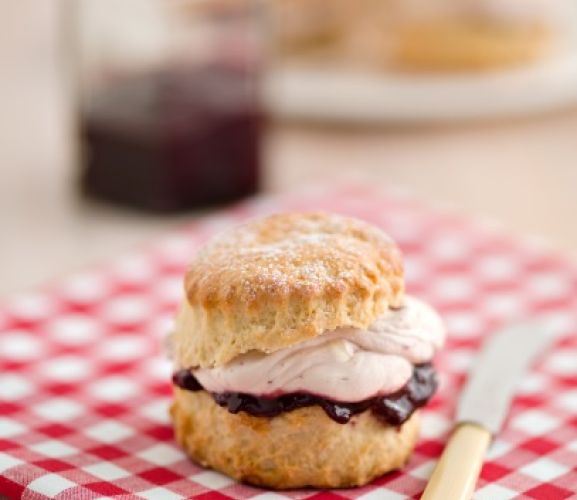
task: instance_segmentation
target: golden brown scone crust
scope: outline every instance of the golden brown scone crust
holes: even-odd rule
[[[404,288],[401,255],[395,243],[377,228],[359,220],[337,215],[318,213],[274,215],[248,223],[215,239],[204,248],[192,264],[185,278],[186,299],[177,318],[174,336],[174,353],[178,367],[206,367],[221,366],[240,354],[253,350],[271,352],[341,327],[366,328],[390,306],[401,306]]]
[[[323,488],[336,488],[362,485],[385,473],[402,467],[409,458],[418,436],[419,417],[417,412],[399,428],[384,425],[369,410],[357,415],[347,424],[339,424],[333,421],[317,406],[302,408],[272,418],[256,417],[243,413],[233,414],[218,406],[206,391],[193,392],[175,388],[175,397],[171,410],[177,440],[190,456],[199,463],[224,473],[240,481],[276,489],[296,488],[308,486]]]

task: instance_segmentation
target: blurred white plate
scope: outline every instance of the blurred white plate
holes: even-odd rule
[[[494,118],[524,115],[558,109],[577,103],[577,50],[568,50],[566,54],[537,65],[499,72],[441,75],[377,74],[347,73],[342,70],[323,70],[286,68],[271,70],[265,82],[265,105],[274,115],[284,118],[312,120],[365,123],[402,123],[410,124]]]

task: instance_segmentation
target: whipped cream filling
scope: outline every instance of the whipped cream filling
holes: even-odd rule
[[[237,357],[225,366],[214,368],[201,368],[191,371],[206,391],[218,393],[235,392],[274,397],[287,393],[304,392],[343,402],[355,402],[378,396],[391,394],[402,388],[411,377],[414,365],[430,361],[436,351],[444,343],[446,332],[441,318],[430,306],[415,298],[407,296],[403,307],[395,310],[390,309],[366,330],[351,328],[341,328],[312,339],[269,354],[250,352]]]

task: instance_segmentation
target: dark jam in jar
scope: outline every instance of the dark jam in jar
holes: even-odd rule
[[[204,66],[168,66],[130,75],[112,77],[91,95],[82,110],[80,128],[84,161],[81,182],[82,191],[89,196],[153,211],[175,211],[231,201],[255,193],[259,182],[259,145],[261,122],[254,74],[248,68],[218,63]]]
[[[415,365],[412,376],[404,387],[392,394],[373,398],[358,402],[338,402],[314,395],[305,393],[295,393],[287,394],[274,398],[265,398],[239,392],[211,393],[216,403],[234,413],[242,411],[254,416],[271,417],[303,407],[317,405],[321,407],[330,418],[339,423],[345,424],[356,414],[361,413],[369,409],[382,420],[389,425],[398,426],[407,421],[417,408],[425,405],[433,395],[437,387],[437,379],[432,363]],[[201,385],[189,370],[179,370],[173,376],[173,383],[183,389],[194,391],[204,390]]]

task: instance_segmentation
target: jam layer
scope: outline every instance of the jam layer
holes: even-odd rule
[[[211,393],[216,403],[234,414],[242,411],[254,416],[273,417],[285,412],[304,407],[316,405],[320,406],[330,418],[339,423],[346,424],[354,415],[370,410],[385,423],[395,426],[403,424],[413,413],[416,409],[426,404],[437,388],[437,381],[435,371],[430,363],[415,365],[412,376],[404,387],[392,394],[377,397],[358,402],[338,402],[308,393],[292,393],[273,398],[261,397],[237,392]],[[173,376],[173,383],[183,389],[193,391],[205,390],[189,370],[184,369],[176,372]]]

